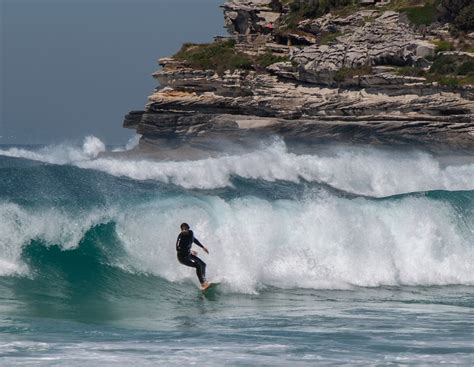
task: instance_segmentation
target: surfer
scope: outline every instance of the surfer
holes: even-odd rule
[[[210,254],[208,250],[205,246],[201,244],[199,240],[195,238],[193,232],[187,223],[182,223],[180,227],[181,231],[178,236],[176,244],[177,257],[179,262],[184,265],[191,267],[196,268],[196,273],[199,280],[201,284],[202,289],[206,289],[209,285],[205,277],[206,264],[202,260],[196,256],[198,252],[191,250],[192,243],[194,243],[200,247],[208,254]]]

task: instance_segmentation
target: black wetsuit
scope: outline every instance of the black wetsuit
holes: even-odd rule
[[[204,246],[194,237],[193,233],[190,229],[187,233],[183,232],[179,234],[177,239],[176,246],[177,255],[179,262],[187,266],[196,268],[196,273],[198,277],[201,284],[206,281],[205,276],[206,264],[199,258],[191,253],[191,247],[194,241],[199,247],[204,248]]]

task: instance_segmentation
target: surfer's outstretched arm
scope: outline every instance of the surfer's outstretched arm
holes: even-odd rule
[[[194,237],[193,240],[194,243],[200,247],[208,254],[209,254],[209,252],[207,248],[203,245],[201,243],[198,239]]]

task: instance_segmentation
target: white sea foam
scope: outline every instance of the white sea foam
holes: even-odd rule
[[[170,281],[196,280],[193,269],[178,265],[174,247],[179,223],[186,221],[192,225],[196,235],[210,250],[210,255],[200,254],[208,264],[208,273],[211,278],[223,281],[234,291],[253,293],[261,286],[343,289],[354,286],[474,284],[474,255],[472,243],[473,224],[470,218],[462,218],[449,204],[424,198],[407,197],[399,200],[375,201],[361,198],[351,200],[327,194],[319,194],[300,201],[268,201],[250,197],[226,201],[216,197],[192,197],[184,196],[153,201],[143,205],[73,215],[57,209],[28,211],[15,204],[4,203],[0,205],[0,275],[27,271],[21,261],[22,247],[32,239],[39,239],[51,244],[60,244],[65,250],[77,246],[87,230],[94,225],[112,220],[116,222],[117,235],[128,256],[117,260],[117,266],[136,271],[153,273]]]
[[[117,176],[124,176],[139,180],[155,180],[179,185],[186,188],[210,189],[231,186],[232,176],[269,181],[283,180],[293,182],[307,181],[325,183],[339,189],[358,194],[380,197],[402,193],[440,189],[451,190],[466,190],[474,188],[474,163],[443,167],[437,160],[430,155],[423,152],[397,153],[374,149],[360,148],[332,149],[321,155],[299,155],[288,152],[285,145],[280,142],[256,151],[240,155],[181,162],[126,161],[107,158],[78,162],[79,167],[101,170]]]
[[[192,224],[198,237],[210,247],[211,255],[206,258],[211,276],[227,282],[232,289],[243,292],[253,292],[261,285],[274,285],[282,287],[337,288],[356,286],[400,285],[474,284],[473,222],[472,218],[460,215],[450,204],[423,198],[408,197],[398,200],[376,201],[362,198],[350,200],[332,195],[319,194],[296,201],[269,201],[250,197],[225,201],[217,197],[203,196],[199,197],[181,196],[124,208],[104,208],[91,212],[72,213],[59,209],[26,209],[16,204],[5,202],[0,204],[0,275],[26,272],[27,268],[21,261],[21,249],[33,239],[39,239],[51,244],[59,244],[65,249],[77,246],[87,230],[96,224],[114,220],[117,224],[117,233],[129,256],[119,264],[129,269],[150,272],[172,281],[195,279],[192,269],[177,265],[174,248],[178,222],[187,221]],[[270,181],[281,180],[296,182],[302,180],[323,182],[350,192],[381,196],[405,192],[438,189],[458,190],[474,188],[474,164],[444,166],[429,154],[418,152],[395,153],[371,148],[332,148],[310,155],[297,155],[289,152],[281,141],[246,154],[185,162],[126,161],[107,158],[93,158],[105,148],[98,138],[88,137],[81,148],[64,145],[47,147],[36,151],[15,148],[0,151],[2,155],[32,159],[58,164],[74,164],[140,180],[151,179],[174,183],[189,188],[210,188],[230,186],[232,176]]]
[[[111,213],[92,212],[80,215],[65,212],[64,210],[56,209],[26,210],[15,203],[0,203],[0,275],[6,275],[18,273],[23,274],[27,274],[27,268],[21,259],[21,254],[23,249],[31,240],[38,239],[43,241],[48,245],[56,244],[61,246],[65,250],[78,246],[81,239],[84,235],[86,231],[94,225],[108,221],[108,217]]]
[[[444,166],[431,155],[421,152],[400,153],[371,148],[332,148],[320,154],[300,155],[288,152],[285,145],[280,141],[269,146],[246,154],[204,159],[195,161],[173,162],[160,162],[145,160],[121,160],[106,158],[76,162],[79,167],[101,170],[113,175],[129,177],[138,180],[155,180],[179,185],[186,188],[210,189],[231,186],[232,176],[269,181],[283,180],[293,182],[307,181],[325,183],[339,189],[358,194],[380,197],[409,192],[443,189],[448,190],[468,190],[474,188],[474,163]]]
[[[94,158],[105,148],[98,138],[87,137],[82,147],[63,145],[47,147],[37,151],[14,148],[0,151],[0,155],[28,158],[56,164],[71,164],[79,167],[103,171],[115,176],[123,176],[138,180],[154,180],[179,185],[185,188],[211,189],[232,186],[232,176],[269,181],[282,180],[293,182],[307,181],[324,183],[351,193],[380,197],[410,192],[434,190],[474,190],[474,162],[467,161],[461,164],[444,165],[430,154],[418,151],[399,152],[373,148],[351,147],[332,147],[310,154],[295,154],[288,151],[284,143],[279,141],[248,153],[236,155],[182,162],[168,161],[132,160],[108,158]]]
[[[95,158],[97,157],[99,153],[106,151],[106,148],[104,143],[99,139],[93,136],[87,136],[84,141],[82,150],[86,156],[91,158]]]
[[[234,291],[253,292],[261,285],[272,285],[280,287],[295,287],[341,289],[353,286],[474,284],[474,272],[472,232],[465,233],[457,221],[457,215],[449,205],[424,198],[409,198],[392,202],[375,202],[364,199],[350,200],[327,196],[308,199],[302,202],[288,201],[269,202],[253,198],[239,199],[227,202],[217,198],[170,200],[123,212],[118,220],[117,230],[136,267],[174,281],[195,277],[193,270],[176,264],[174,245],[177,233],[177,224],[184,220],[191,222],[197,237],[210,249],[210,256],[201,253],[202,258],[207,262],[210,276],[227,283]]]

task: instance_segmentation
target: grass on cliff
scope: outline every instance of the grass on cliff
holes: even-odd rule
[[[473,58],[448,55],[441,55],[436,58],[431,66],[427,75],[429,81],[436,81],[440,84],[449,86],[466,85],[474,85],[474,62]]]
[[[224,41],[219,41],[209,44],[199,44],[185,43],[182,47],[173,57],[177,60],[184,62],[192,68],[206,70],[215,70],[220,76],[227,70],[233,71],[238,69],[241,70],[252,70],[260,68],[265,68],[274,63],[284,61],[288,61],[289,57],[276,56],[270,52],[254,57],[250,57],[249,55],[239,52],[235,48],[236,42],[233,40],[226,40]]]
[[[357,0],[290,0],[285,2],[289,7],[289,11],[283,19],[282,25],[285,30],[295,30],[297,27],[299,22],[305,19],[311,19],[319,17],[330,12],[331,10],[343,8],[348,6],[352,6]]]
[[[466,75],[474,73],[474,63],[473,59],[467,56],[441,55],[436,57],[433,63],[430,68],[429,72],[439,74],[445,75],[449,74],[458,75]]]
[[[319,44],[322,45],[327,45],[332,43],[336,41],[337,37],[338,37],[344,34],[341,32],[334,32],[330,33],[322,33],[319,39]]]
[[[436,50],[435,48],[436,53],[446,51],[451,51],[455,49],[453,45],[449,42],[445,40],[433,40],[435,41],[431,41],[436,45]]]
[[[246,70],[252,69],[252,60],[246,55],[235,50],[235,40],[227,40],[225,41],[219,41],[209,44],[199,44],[185,43],[179,51],[173,57],[177,60],[183,61],[191,67],[198,69],[209,70],[207,69],[213,70],[222,75],[227,70],[243,69]]]
[[[361,75],[367,75],[372,73],[372,67],[370,66],[359,66],[361,67],[353,68],[343,67],[337,71],[334,77],[334,81],[340,83]]]
[[[397,74],[405,76],[423,77],[430,82],[436,82],[441,85],[455,87],[461,85],[474,85],[474,61],[472,58],[449,55],[439,55],[434,60],[429,70],[425,70],[418,67],[402,67],[397,69]]]
[[[288,6],[289,11],[283,19],[280,31],[295,30],[302,20],[319,17],[330,12],[340,16],[346,16],[363,9],[372,10],[391,10],[400,12],[406,15],[411,24],[418,27],[430,25],[438,21],[451,23],[450,31],[454,34],[461,32],[469,33],[474,31],[474,2],[471,0],[392,0],[387,4],[382,6],[366,5],[361,5],[358,0],[280,0]]]
[[[428,77],[428,81],[435,82],[442,86],[453,87],[457,87],[467,85],[474,85],[474,74],[472,74],[467,76],[461,77],[455,76],[435,75],[431,75]]]
[[[463,32],[468,33],[474,31],[474,4],[472,0],[392,0],[382,9],[399,11],[406,14],[410,22],[415,26],[430,25],[437,21],[443,22],[449,22],[451,26],[450,29],[452,33]]]
[[[398,67],[396,70],[396,74],[403,76],[416,77],[426,77],[427,71],[426,72],[423,68],[417,67],[405,66],[403,67]]]
[[[426,26],[431,24],[437,20],[440,14],[438,8],[438,4],[434,3],[430,4],[426,4],[423,6],[409,7],[397,9],[402,13],[405,13],[409,21],[414,25],[418,26],[422,26],[422,25]]]
[[[289,61],[289,58],[286,56],[279,56],[275,55],[270,52],[266,52],[265,54],[260,55],[255,58],[255,61],[256,65],[265,68],[271,65],[272,64],[279,62]]]

